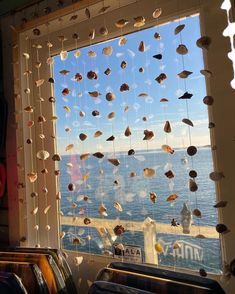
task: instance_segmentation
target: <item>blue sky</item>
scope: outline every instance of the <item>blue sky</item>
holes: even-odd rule
[[[176,53],[176,49],[181,42],[180,35],[174,35],[174,29],[180,23],[174,22],[162,26],[140,31],[127,36],[128,40],[124,46],[118,46],[118,39],[80,49],[82,55],[78,58],[74,58],[74,51],[70,52],[66,61],[61,61],[59,56],[55,57],[54,69],[56,105],[58,118],[57,127],[59,152],[65,155],[65,147],[72,142],[75,146],[74,153],[102,151],[113,151],[113,143],[105,140],[112,135],[116,137],[114,145],[116,151],[123,151],[132,148],[136,150],[155,149],[167,143],[173,147],[185,147],[189,145],[188,126],[182,123],[182,119],[187,117],[186,101],[177,99],[186,91],[193,93],[192,99],[188,100],[189,117],[195,125],[191,128],[192,144],[197,146],[209,144],[208,120],[207,107],[201,102],[205,94],[205,78],[200,74],[200,70],[204,68],[202,57],[202,50],[196,46],[196,41],[200,36],[199,17],[190,17],[182,21],[186,26],[182,33],[182,43],[186,45],[189,51],[184,57],[185,69],[194,72],[186,81],[186,89],[183,80],[176,75],[183,70],[182,56]],[[156,136],[146,145],[143,133],[144,129],[152,130]],[[172,132],[166,136],[163,130],[166,119],[171,122]],[[154,79],[161,73],[165,73],[168,77],[161,86]],[[113,46],[113,54],[108,57],[102,54],[102,49],[107,46]],[[98,80],[89,80],[86,76],[91,69],[98,74]],[[105,98],[105,94],[110,91],[116,95],[114,102],[108,102]],[[121,93],[119,89],[122,83],[127,83],[130,87],[130,91]],[[99,91],[102,95],[97,98],[90,97],[87,91]],[[131,127],[132,135],[128,139],[123,135],[127,126]],[[139,41],[144,41],[146,49],[143,53],[138,51]],[[72,80],[76,73],[81,73],[84,79],[79,82]],[[70,95],[64,97],[61,93],[64,87],[68,87],[71,91]],[[103,135],[98,139],[93,139],[93,133],[98,130],[102,131]],[[84,132],[88,137],[85,141],[81,142],[78,136]],[[91,50],[97,53],[97,58],[88,57],[87,53]],[[100,111],[100,117],[93,117],[91,113],[94,109]],[[116,116],[113,120],[108,120],[107,115],[111,112],[115,112]],[[160,52],[163,56],[162,61],[158,60],[152,57]],[[63,76],[58,72],[64,69],[71,71],[68,75]],[[159,32],[161,36],[161,41],[154,39],[154,32]],[[127,68],[122,70],[120,66],[122,61],[127,61]],[[162,97],[170,100],[167,105],[159,102]],[[63,108],[66,104],[71,109],[71,113],[66,113]],[[112,71],[109,77],[103,73],[109,67]],[[80,110],[86,113],[85,117],[79,117]],[[141,93],[148,93],[147,97],[137,97]],[[127,104],[130,110],[124,114],[124,108]],[[144,73],[139,73],[139,67],[144,67]],[[147,122],[142,121],[142,117],[147,117]],[[70,128],[71,132],[65,132],[66,127]]]

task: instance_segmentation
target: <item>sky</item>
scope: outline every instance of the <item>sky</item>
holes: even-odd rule
[[[59,55],[55,57],[54,70],[57,119],[57,127],[58,149],[61,154],[66,154],[65,148],[69,144],[74,144],[75,148],[71,151],[75,153],[94,152],[111,152],[126,151],[130,149],[141,150],[153,150],[159,148],[164,144],[168,144],[174,148],[186,147],[191,144],[198,146],[210,145],[207,108],[202,101],[206,93],[204,76],[199,71],[204,68],[201,49],[196,46],[196,41],[200,36],[199,18],[196,16],[187,18],[181,22],[186,25],[181,34],[175,35],[174,30],[180,22],[174,22],[161,26],[139,31],[127,36],[128,42],[123,46],[118,45],[118,38],[111,41],[94,45],[81,49],[81,55],[78,59],[74,57],[74,51],[69,52],[67,60],[62,61]],[[183,57],[175,51],[180,43],[187,45],[189,53]],[[143,141],[145,129],[153,131],[155,136],[150,142]],[[194,73],[186,79],[181,79],[176,75],[184,69]],[[168,77],[162,84],[156,83],[155,78],[161,73],[165,73]],[[166,119],[171,123],[172,132],[166,135],[163,129]],[[95,71],[98,75],[98,80],[89,80],[86,73],[91,70]],[[102,53],[103,47],[112,46],[113,52],[111,56],[106,56]],[[186,90],[194,95],[190,100],[178,99]],[[113,92],[117,98],[109,103],[105,98],[107,92]],[[189,127],[183,123],[181,119],[189,117],[193,122],[195,127]],[[127,83],[131,89],[126,92],[120,92],[119,88],[123,83]],[[91,98],[87,92],[98,91],[103,94],[96,98]],[[128,125],[133,135],[127,138],[123,134]],[[74,80],[75,73],[81,73],[83,77],[82,81],[78,82]],[[145,42],[145,52],[140,52],[138,48],[141,41]],[[95,139],[92,135],[98,130],[102,131],[103,135]],[[79,133],[85,133],[88,137],[82,143],[79,137]],[[66,87],[72,91],[65,97],[61,92]],[[96,58],[88,57],[87,53],[92,50],[96,52]],[[115,112],[115,119],[109,120],[106,116],[111,112]],[[101,113],[99,117],[95,117],[91,114],[93,110],[97,110]],[[62,76],[59,72],[65,69],[70,71],[67,76]],[[161,40],[155,40],[154,35],[157,31],[161,34]],[[105,140],[112,135],[115,136],[115,142],[109,142]],[[103,73],[107,68],[111,68],[111,73],[108,77]],[[156,54],[162,54],[162,61],[152,57]],[[123,60],[127,63],[127,67],[123,70],[120,65]],[[167,98],[170,102],[164,103],[160,102],[160,98]],[[67,106],[72,110],[68,114],[63,107]],[[78,116],[80,111],[85,111],[85,117]],[[138,97],[142,93],[147,93],[147,97]],[[144,67],[144,73],[139,72],[140,67]],[[129,107],[128,111],[124,112],[125,105]],[[65,128],[70,128],[71,132],[65,132]],[[147,121],[143,121],[143,117],[147,117]]]

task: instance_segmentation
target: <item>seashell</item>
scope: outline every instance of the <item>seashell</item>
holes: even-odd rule
[[[33,192],[29,195],[33,198],[38,196],[38,193],[36,192]]]
[[[127,66],[127,62],[126,61],[122,61],[120,66],[121,66],[122,69],[125,69]]]
[[[150,192],[149,194],[150,200],[153,202],[151,203],[156,203],[157,198],[157,194],[154,192]]]
[[[104,71],[104,74],[108,76],[109,75],[111,74],[111,70],[112,69],[108,68]]]
[[[36,155],[38,159],[43,160],[44,160],[48,159],[50,155],[48,151],[44,150],[39,150],[41,151],[38,151]]]
[[[199,234],[194,237],[200,239],[205,239],[206,238],[203,234]]]
[[[206,277],[207,275],[207,273],[205,269],[201,268],[199,271],[200,276],[202,277]]]
[[[42,174],[48,174],[48,170],[45,168],[44,167],[41,171]]]
[[[189,209],[187,204],[185,203],[184,202],[183,207],[180,213],[181,215],[181,223],[183,230],[183,234],[188,234],[190,233],[190,229],[192,224],[192,214],[190,209]]]
[[[200,210],[196,208],[196,210],[195,208],[192,212],[193,215],[199,218],[203,217],[202,216],[202,215]]]
[[[135,154],[135,150],[134,149],[130,149],[129,151],[128,149],[128,156],[131,156]]]
[[[30,182],[30,183],[34,183],[37,179],[37,173],[33,172],[29,173],[28,172],[27,176]]]
[[[74,262],[75,266],[79,266],[83,261],[83,257],[81,255],[80,257],[76,257],[74,258]]]
[[[182,122],[188,125],[193,127],[194,126],[192,121],[189,119],[186,118],[182,119]]]
[[[64,232],[60,232],[60,238],[63,239],[65,237],[66,233]]]
[[[214,181],[218,181],[222,179],[223,177],[224,179],[224,175],[223,172],[211,172],[209,175],[210,179]]]
[[[90,31],[88,36],[90,40],[93,40],[95,37],[95,29],[94,29],[90,30]]]
[[[71,112],[71,109],[67,106],[62,107],[64,108],[64,109],[67,113]]]
[[[125,231],[124,227],[122,225],[118,225],[114,227],[116,228],[113,229],[115,235],[118,236],[122,235]]]
[[[164,102],[163,103],[170,101],[166,98],[162,98],[161,97],[160,102]]]
[[[31,92],[29,88],[25,88],[27,89],[24,89],[24,93],[26,94],[30,94],[30,92]]]
[[[37,123],[42,123],[46,122],[46,118],[42,115],[40,116],[39,116],[37,121],[39,122]]]
[[[30,57],[31,56],[27,53],[24,53],[22,54],[24,58],[28,60]]]
[[[66,146],[65,151],[68,151],[74,148],[74,144],[70,144]]]
[[[36,29],[32,29],[34,30],[32,31],[34,35],[39,36],[41,33],[39,29],[38,28],[34,28]]]
[[[135,17],[134,19],[135,23],[134,21],[134,27],[137,28],[141,27],[145,25],[145,18],[142,16],[137,16],[139,17]]]
[[[76,20],[78,17],[79,16],[75,14],[71,16],[69,20],[72,21]],[[77,39],[79,39],[78,35],[75,33],[72,35],[72,38],[76,40]]]
[[[141,41],[139,45],[138,49],[140,52],[144,52],[145,50],[145,45],[144,41]]]
[[[197,40],[196,43],[196,44],[199,48],[208,50],[211,43],[211,38],[207,36],[203,36]]]
[[[154,136],[154,135],[153,131],[150,131],[146,129],[145,131],[144,129],[144,136],[143,140],[151,140]]]
[[[48,205],[44,210],[44,214],[47,214],[49,210],[51,207],[51,205]]]
[[[37,87],[38,87],[42,86],[45,80],[43,79],[42,79],[35,81],[36,88]]]
[[[62,69],[59,73],[63,75],[67,75],[70,71],[69,71],[65,69],[63,71]]]
[[[170,170],[166,172],[165,171],[165,176],[170,179],[174,178],[174,173]]]
[[[108,30],[106,26],[102,26],[104,27],[101,27],[99,31],[101,35],[106,36],[108,35]]]
[[[47,41],[46,44],[48,48],[52,48],[53,46],[53,44],[49,41]]]
[[[147,177],[153,177],[155,174],[155,170],[151,168],[144,168],[143,171],[144,176]]]
[[[34,64],[35,68],[39,69],[41,66],[41,62],[37,61],[39,62],[35,62]]]
[[[82,141],[86,140],[87,136],[86,134],[82,133],[80,133],[79,136],[80,140]]]
[[[184,79],[185,79],[190,75],[193,73],[193,72],[185,70],[184,70],[182,71],[177,75],[181,78]]]
[[[80,50],[76,50],[74,54],[75,59],[76,58],[79,58],[81,55],[81,51]]]
[[[90,51],[87,53],[88,57],[95,58],[97,55],[95,51]]]
[[[145,122],[148,120],[147,117],[143,117],[142,120]]]
[[[67,40],[67,38],[63,35],[61,35],[57,37],[60,42],[63,42]]]
[[[129,110],[129,106],[127,104],[124,109],[124,112],[127,112]]]
[[[120,29],[125,27],[129,22],[129,21],[125,19],[122,19],[118,20],[116,23],[115,21],[115,25],[117,28],[121,28]]]
[[[123,210],[123,209],[120,203],[118,202],[114,202],[114,207],[117,211],[122,212]]]
[[[103,216],[107,216],[108,215],[107,212],[107,208],[103,205],[105,204],[101,204],[99,208],[98,207],[98,212]]]
[[[29,113],[33,113],[34,109],[32,106],[28,106],[24,108],[24,111]]]
[[[144,68],[142,67],[140,67],[139,70],[140,73],[144,73]]]
[[[109,91],[106,95],[106,100],[109,101],[113,101],[116,97],[114,93],[110,92]]]
[[[173,248],[175,250],[180,249],[181,248],[181,244],[180,243],[176,241],[175,243],[174,241]]]
[[[191,179],[189,179],[189,190],[192,192],[196,192],[198,189],[198,187],[195,181]]]
[[[160,84],[162,84],[164,81],[165,79],[166,81],[167,77],[165,73],[162,73],[157,77],[154,79]]]
[[[80,81],[84,78],[83,77],[81,73],[76,73],[74,79],[79,82]]]
[[[181,44],[177,47],[176,52],[181,55],[186,55],[188,53],[188,49],[187,48],[184,44]]]
[[[174,33],[176,35],[180,33],[185,27],[185,26],[186,25],[182,24],[180,25],[179,25],[175,28]]]
[[[51,119],[51,121],[56,121],[58,119],[57,116],[52,116]]]
[[[175,194],[172,194],[168,196],[166,200],[168,202],[170,202],[175,200],[179,197]]]
[[[129,40],[125,37],[121,37],[118,42],[119,47],[120,46],[124,46],[127,42]]]
[[[88,19],[92,18],[91,17],[91,14],[89,9],[87,7],[85,10],[85,14]]]
[[[55,154],[52,156],[52,160],[55,161],[61,161],[61,158],[59,154]]]
[[[69,184],[68,185],[68,190],[72,192],[75,191],[76,187],[75,184],[71,183]]]
[[[27,127],[29,127],[30,128],[34,126],[34,121],[28,121],[27,123]]]
[[[92,97],[96,98],[100,95],[103,95],[97,91],[91,91],[93,92],[88,92],[88,94]]]
[[[24,75],[28,75],[32,74],[32,71],[30,70],[26,70],[24,73]]]
[[[169,121],[166,121],[164,127],[164,132],[169,133],[171,133],[171,126]]]
[[[194,178],[198,177],[197,176],[197,172],[194,170],[190,170],[189,173],[189,177]]]
[[[210,106],[213,105],[214,101],[214,98],[211,96],[205,96],[203,99],[203,103],[206,105]]]
[[[36,215],[38,211],[38,207],[37,207],[35,208],[31,211],[32,216],[33,215]]]
[[[208,127],[209,128],[214,128],[215,127],[215,123],[211,122],[209,122]]]
[[[161,39],[160,33],[156,32],[154,35],[154,38],[158,40],[162,40]]]
[[[102,13],[106,12],[110,7],[111,6],[103,6],[98,12],[99,14]]]
[[[153,55],[153,58],[160,60],[162,59],[162,54],[155,54],[157,55]]]
[[[173,149],[168,145],[162,145],[161,147],[163,151],[165,151],[167,153],[173,154],[174,153],[174,149]]]
[[[226,201],[221,201],[217,202],[214,206],[214,208],[222,208],[226,207],[228,202]]]
[[[34,228],[37,232],[39,229],[39,225],[35,225]]]
[[[69,95],[70,91],[68,88],[64,88],[62,91],[62,95],[65,96]]]
[[[129,91],[129,85],[125,83],[123,83],[120,87],[120,91],[122,92],[127,91]]]
[[[80,111],[79,113],[80,117],[85,117],[85,112],[84,111]]]
[[[85,218],[83,222],[84,222],[85,225],[89,225],[91,222],[90,218]]]
[[[121,162],[117,159],[108,159],[109,162],[115,166],[118,166],[120,163]]]
[[[109,47],[104,47],[102,51],[102,55],[103,54],[107,56],[111,56],[113,52],[113,50],[112,46],[107,46]]]
[[[80,160],[83,161],[87,160],[90,154],[91,153],[85,153],[80,155]]]
[[[156,18],[160,17],[161,13],[162,15],[162,9],[161,8],[157,8],[157,10],[156,8],[152,15],[154,17],[152,18]]]
[[[93,156],[99,158],[100,159],[104,157],[104,154],[100,152],[97,152],[93,154]]]
[[[208,78],[212,76],[212,72],[210,70],[202,69],[204,70],[200,70],[200,73],[206,77],[208,77]]]
[[[93,136],[95,138],[96,138],[100,137],[103,133],[100,131],[96,131]]]
[[[56,99],[53,97],[49,97],[48,100],[49,102],[54,103],[56,102]]]
[[[79,245],[81,243],[79,238],[74,238],[72,242],[74,246],[75,245]]]
[[[43,134],[39,134],[39,138],[41,139],[45,139],[45,135]]]
[[[46,225],[45,228],[47,231],[50,231],[51,227],[50,229],[50,225]]]
[[[97,72],[91,71],[90,70],[87,74],[87,78],[91,80],[93,79],[96,80],[98,79],[98,77],[96,73]]]
[[[137,175],[137,173],[135,172],[131,172],[129,176],[132,178],[132,177],[136,177]]]
[[[130,136],[132,134],[129,126],[128,126],[125,131],[124,134],[126,137]]]
[[[32,144],[33,140],[31,139],[27,139],[26,142],[28,144]]]
[[[51,56],[47,58],[46,63],[49,65],[53,65],[54,63],[54,61],[53,56],[52,58]],[[36,66],[35,65],[35,67],[36,67]]]
[[[95,117],[100,115],[99,111],[98,110],[94,110],[93,112],[92,110],[92,115],[95,116]]]
[[[187,92],[186,91],[183,95],[178,98],[179,99],[189,99],[194,95],[192,94]]]
[[[55,82],[53,78],[51,76],[48,80],[49,83],[54,83]]]
[[[114,141],[115,139],[115,137],[113,135],[111,136],[107,139],[105,140],[108,141]]]
[[[154,247],[157,253],[163,253],[164,250],[161,244],[162,243],[157,242]]]
[[[63,49],[60,53],[60,57],[62,61],[65,61],[68,57],[68,52],[64,50]]]
[[[194,156],[197,152],[197,148],[194,146],[189,146],[187,149],[187,154],[190,156]]]
[[[116,115],[115,112],[110,112],[107,117],[109,119],[113,119],[115,116]]]

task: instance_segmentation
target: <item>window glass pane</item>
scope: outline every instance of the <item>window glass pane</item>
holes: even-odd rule
[[[206,93],[204,76],[200,72],[204,67],[201,49],[196,46],[196,40],[200,37],[199,16],[184,19],[185,28],[180,35],[174,35],[174,29],[180,23],[174,22],[140,31],[127,35],[128,42],[123,46],[119,46],[117,39],[81,48],[79,58],[74,57],[77,48],[70,52],[66,61],[62,61],[59,55],[55,57],[54,67],[56,104],[58,120],[57,125],[57,143],[59,151],[62,156],[60,185],[62,194],[61,209],[63,213],[62,222],[62,230],[67,233],[63,239],[64,248],[98,254],[107,254],[112,251],[112,243],[142,246],[143,255],[146,260],[144,245],[143,223],[148,217],[156,221],[156,244],[163,248],[163,252],[158,254],[159,264],[197,269],[202,267],[211,272],[218,272],[220,265],[219,240],[214,228],[217,222],[217,212],[213,205],[215,201],[215,185],[209,178],[209,174],[213,169],[208,122],[207,107],[201,102]],[[181,212],[185,203],[190,212],[198,208],[201,212],[202,218],[193,216],[189,234],[183,233],[182,225],[186,218]],[[196,182],[199,188],[195,193],[189,190],[189,170],[197,171]],[[176,53],[176,48],[183,43],[188,47],[188,54],[183,56]],[[197,153],[193,156],[189,156],[186,151],[189,145],[197,146]],[[186,80],[177,76],[184,69],[193,72]],[[123,225],[125,232],[119,236],[115,236],[114,228],[118,225]],[[104,47],[112,46],[113,52],[108,57],[102,53]],[[173,154],[162,151],[162,145],[170,145],[174,150]],[[160,83],[155,80],[162,73],[166,74],[167,79]],[[191,99],[178,99],[186,92],[194,94]],[[95,72],[99,78],[89,79],[86,74],[91,71]],[[195,238],[195,235],[203,235],[206,227],[208,234],[207,239]],[[185,118],[190,118],[194,125],[193,127],[181,122]],[[129,85],[129,91],[119,91],[122,84]],[[175,201],[166,201],[169,195],[178,195]],[[141,41],[144,41],[145,50],[141,53]],[[58,73],[65,69],[70,72],[65,75]],[[161,102],[162,97],[169,99],[167,103]],[[155,37],[157,32],[162,36],[160,40]],[[179,249],[172,249],[175,243],[179,245]],[[170,121],[171,133],[167,125],[166,121]],[[75,146],[69,150],[65,149],[71,144]],[[65,93],[63,89],[69,89],[69,94]],[[85,225],[84,221],[90,221],[90,225]],[[173,179],[169,170],[174,173]],[[75,222],[80,225],[74,227]]]

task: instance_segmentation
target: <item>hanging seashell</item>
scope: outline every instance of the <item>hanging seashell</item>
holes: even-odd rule
[[[196,210],[195,208],[192,212],[193,215],[199,218],[203,217],[202,216],[202,215],[200,210],[196,208]]]
[[[95,29],[92,29],[89,33],[88,37],[89,37],[90,40],[93,40],[95,37]]]
[[[98,110],[94,110],[93,112],[92,110],[92,116],[96,116],[95,117],[100,115],[99,111]]]
[[[28,106],[24,108],[24,111],[29,113],[33,113],[34,109],[32,106]]]
[[[63,71],[62,69],[59,73],[62,75],[66,75],[71,71],[66,70],[65,68]]]
[[[83,257],[81,255],[80,257],[76,257],[74,258],[74,262],[75,266],[79,266],[83,261]]]
[[[189,209],[187,204],[185,203],[184,202],[183,207],[180,213],[181,215],[181,224],[183,229],[183,233],[185,234],[189,234],[190,232],[190,230],[192,222],[192,214],[190,209]]]
[[[85,225],[89,225],[91,222],[90,218],[85,218],[83,222],[84,222]]]
[[[173,249],[176,250],[181,248],[181,244],[180,243],[176,241],[176,242],[173,243]]]
[[[29,127],[30,128],[34,126],[34,121],[28,121],[27,123],[27,127]]]
[[[186,118],[182,119],[182,122],[188,125],[193,127],[194,126],[192,121],[189,119]]]
[[[141,41],[139,45],[138,49],[140,52],[144,52],[145,50],[145,45],[144,41]]]
[[[157,253],[159,253],[159,254],[164,252],[164,250],[161,243],[159,242],[157,242],[154,247]]]
[[[201,72],[200,73],[206,77],[210,78],[212,76],[212,72],[208,70],[204,69],[199,71]]]
[[[80,155],[80,160],[83,161],[87,160],[90,154],[91,153],[85,153]]]
[[[33,215],[36,215],[38,211],[38,207],[37,207],[35,208],[31,211],[32,216]]]
[[[105,204],[101,204],[99,208],[98,207],[98,212],[103,216],[108,216],[107,212],[107,208],[103,205]]]
[[[93,136],[95,138],[96,138],[100,137],[103,133],[100,131],[96,131]]]
[[[213,97],[211,96],[205,96],[203,99],[203,103],[206,105],[210,106],[213,105],[214,101]]]
[[[125,37],[121,37],[118,42],[119,47],[120,46],[124,46],[127,42],[129,40]]]
[[[150,131],[146,129],[145,131],[144,129],[144,136],[143,140],[151,140],[154,136],[154,135],[153,131]]]
[[[197,172],[194,170],[190,170],[189,173],[189,177],[194,178],[198,177],[197,176]]]
[[[199,234],[194,237],[200,239],[205,239],[206,238],[203,234]]]
[[[111,7],[109,6],[104,6],[97,12],[100,14],[105,12]]]
[[[109,91],[106,95],[106,100],[109,101],[113,101],[116,97],[114,93],[110,92]]]
[[[154,17],[152,18],[156,18],[160,17],[161,13],[162,15],[162,9],[161,8],[157,8],[157,10],[156,8],[152,15]]]
[[[108,159],[109,162],[115,166],[118,166],[120,163],[121,162],[117,159]]]
[[[41,62],[35,62],[34,64],[35,68],[39,69],[41,66]]]
[[[51,76],[48,80],[48,82],[53,84],[55,82],[53,78]]]
[[[221,201],[217,202],[214,206],[214,208],[222,208],[226,207],[228,202],[226,201]]]
[[[48,159],[50,155],[49,152],[44,150],[39,150],[41,151],[38,151],[36,155],[38,159],[43,160],[44,160]]]
[[[39,29],[38,28],[34,28],[36,29],[32,29],[34,30],[32,31],[35,36],[39,36],[41,33]]]
[[[223,173],[224,172],[211,172],[209,175],[210,179],[214,181],[218,181],[225,177]]]
[[[80,140],[83,141],[87,139],[87,135],[83,133],[80,133],[79,136]]]
[[[208,127],[209,128],[214,128],[215,127],[215,123],[211,122],[209,122]]]
[[[135,23],[134,21],[134,27],[137,28],[141,27],[145,25],[145,18],[142,16],[137,16],[139,17],[135,17],[134,19]]]
[[[74,148],[74,144],[70,144],[66,146],[65,151],[68,151],[73,149]]]
[[[167,77],[165,73],[162,73],[157,77],[154,79],[160,84],[162,84],[164,81],[165,79],[166,81]]]
[[[157,55],[153,55],[153,58],[160,60],[162,59],[162,54],[155,54]]]
[[[123,83],[120,87],[120,92],[129,91],[129,85],[125,83]]]
[[[166,201],[170,202],[175,200],[179,197],[175,194],[171,194],[171,195],[167,197]]]
[[[52,48],[53,46],[53,44],[49,41],[47,41],[46,44],[48,48]]]
[[[226,225],[222,224],[217,224],[216,227],[216,231],[221,234],[225,234],[230,232],[230,231],[227,227]]]
[[[175,28],[174,33],[176,35],[180,33],[185,27],[185,26],[186,25],[182,24],[180,25],[179,25]]]
[[[50,231],[51,228],[50,225],[46,225],[45,228],[47,231]]]
[[[32,71],[30,70],[26,70],[24,73],[24,75],[28,75],[32,74]]]
[[[110,112],[107,117],[109,119],[113,119],[115,116],[116,115],[115,112]]]
[[[33,198],[38,196],[38,193],[36,192],[33,192],[29,195]]]
[[[139,70],[140,73],[144,73],[144,68],[142,67],[140,67]]]
[[[102,55],[103,54],[107,56],[111,56],[113,52],[113,50],[112,46],[107,46],[109,47],[104,47],[102,51]]]
[[[167,153],[173,154],[174,152],[174,150],[168,145],[162,145],[161,147],[163,148],[161,149]]]
[[[118,202],[114,202],[114,207],[117,211],[122,212],[123,210],[123,209],[120,203]]]
[[[156,32],[154,35],[154,38],[158,40],[162,40],[161,39],[160,33]]]
[[[92,51],[90,51],[87,53],[88,57],[95,58],[97,56],[96,52],[91,50]]]
[[[85,117],[85,112],[84,111],[80,111],[79,113],[80,117]]]
[[[63,49],[60,53],[60,57],[62,61],[65,61],[68,57],[68,52],[64,50]]]
[[[149,194],[150,200],[153,202],[151,203],[156,203],[157,198],[157,194],[154,192],[150,192]]]
[[[45,80],[43,79],[42,79],[35,81],[36,88],[37,87],[38,87],[42,86]]]
[[[125,27],[129,22],[129,21],[125,19],[122,19],[118,20],[116,23],[115,21],[115,25],[117,28],[121,28],[120,29]]]
[[[28,172],[27,176],[30,182],[30,183],[34,183],[37,179],[37,173],[33,172],[29,173]]]
[[[51,207],[51,205],[48,205],[44,210],[44,214],[47,214],[49,210]]]
[[[45,168],[41,170],[41,173],[44,174],[48,174],[48,170]]]
[[[64,88],[62,91],[62,95],[65,96],[69,95],[70,91],[68,88]]]
[[[53,97],[49,97],[48,100],[49,102],[54,103],[56,102],[56,99]]]
[[[120,66],[123,70],[124,69],[127,67],[127,62],[126,61],[122,61]]]
[[[98,79],[98,77],[96,73],[97,72],[91,71],[90,70],[87,74],[87,78],[91,80],[93,79],[96,80]]]
[[[151,168],[144,168],[143,171],[144,176],[147,177],[153,177],[155,174],[155,170]]]
[[[79,82],[80,81],[84,78],[83,77],[81,73],[76,73],[74,79]]]
[[[118,236],[122,235],[125,231],[124,227],[122,225],[118,225],[114,227],[116,228],[113,229],[115,235]]]
[[[174,178],[174,173],[170,170],[166,172],[165,171],[165,176],[170,179]]]
[[[135,154],[135,150],[134,149],[130,149],[129,151],[128,149],[128,156],[131,156]]]
[[[24,53],[22,54],[24,58],[28,60],[30,57],[31,56],[27,53]]]
[[[111,70],[112,69],[108,68],[104,71],[104,74],[108,76],[109,75],[111,74]]]
[[[29,139],[26,140],[27,145],[28,144],[32,144],[33,140],[29,138]]]
[[[59,154],[55,154],[52,156],[52,160],[55,161],[61,161],[61,158]]]
[[[124,134],[126,137],[132,136],[130,135],[132,134],[129,126],[128,126],[125,131]]]
[[[68,106],[64,106],[63,108],[67,113],[71,112],[71,110]]]
[[[85,10],[85,15],[89,20],[91,18],[91,14],[89,9],[87,7]]]
[[[104,157],[104,154],[100,152],[97,152],[93,154],[93,156],[100,159]]]
[[[164,127],[164,132],[169,133],[171,133],[171,126],[169,121],[166,121]]]
[[[199,48],[208,50],[211,43],[211,38],[207,36],[203,36],[197,40],[196,43],[196,44]]]
[[[25,89],[24,90],[25,95],[26,94],[30,94],[30,90],[31,89],[27,88]]]
[[[108,30],[106,26],[102,26],[99,31],[102,36],[107,36],[108,34]]]
[[[75,191],[76,187],[75,184],[71,183],[69,184],[68,185],[68,190],[72,192]]]
[[[198,187],[195,181],[191,179],[189,179],[189,190],[192,192],[196,192],[198,189]]]
[[[80,50],[76,50],[74,53],[74,57],[77,58],[79,58],[81,55],[81,51]]]
[[[64,232],[60,232],[60,239],[63,239],[65,237],[66,233]]]
[[[187,149],[187,154],[190,156],[194,156],[197,152],[197,148],[194,146],[189,146]]]
[[[178,74],[179,77],[183,79],[189,78],[187,77],[193,73],[193,72],[185,70],[184,70]]]
[[[34,228],[37,232],[39,229],[39,225],[35,225]]]
[[[188,50],[186,46],[187,45],[181,44],[177,47],[176,52],[181,55],[186,55],[188,52]]]
[[[192,99],[190,98],[194,95],[192,94],[187,92],[186,91],[183,95],[178,98],[179,99]]]
[[[53,65],[54,64],[54,60],[53,57],[48,57],[46,61],[47,64],[49,65]]]

